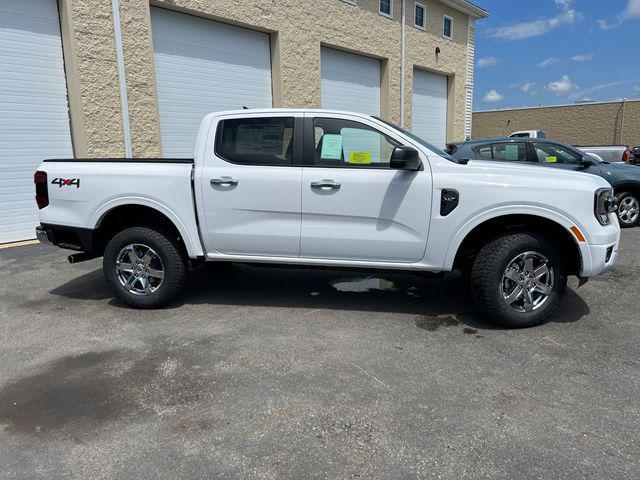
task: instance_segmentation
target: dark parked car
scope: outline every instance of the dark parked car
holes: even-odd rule
[[[636,146],[636,147],[630,149],[633,158],[629,160],[629,163],[632,164],[636,165],[640,165],[640,146]]]
[[[489,138],[449,144],[446,151],[456,158],[461,159],[508,162],[524,162],[545,167],[567,169],[584,172],[600,176],[607,180],[612,186],[619,200],[619,204],[617,214],[621,227],[632,227],[637,225],[640,219],[640,168],[629,164],[603,162],[599,157],[582,152],[571,146],[556,141],[544,139],[510,138]]]

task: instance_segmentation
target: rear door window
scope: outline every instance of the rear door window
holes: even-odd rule
[[[489,160],[512,161],[518,161],[522,162],[527,161],[527,154],[526,143],[511,142],[513,143],[500,143],[484,145],[474,148],[474,151],[483,158]]]
[[[230,119],[219,121],[216,142],[216,155],[229,162],[236,164],[273,166],[291,166],[293,157],[294,117],[275,117],[265,118],[254,118]]]

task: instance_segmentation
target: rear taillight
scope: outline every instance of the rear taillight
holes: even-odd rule
[[[623,152],[622,160],[624,163],[628,163],[629,161],[629,150],[625,150],[624,154]]]
[[[36,196],[36,202],[40,210],[48,206],[49,202],[47,176],[46,172],[40,171],[36,171],[34,175],[34,180]]]

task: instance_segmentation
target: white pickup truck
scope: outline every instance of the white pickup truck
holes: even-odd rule
[[[609,184],[599,176],[497,162],[458,161],[405,130],[369,115],[333,111],[269,109],[221,112],[205,116],[198,133],[194,159],[107,159],[45,160],[35,174],[36,199],[41,212],[37,238],[80,253],[70,256],[71,263],[103,255],[104,276],[117,297],[132,307],[157,308],[172,300],[185,283],[188,266],[195,261],[238,262],[402,270],[417,272],[446,272],[457,269],[469,272],[472,294],[480,311],[496,323],[513,328],[538,324],[548,317],[562,298],[568,274],[586,279],[610,269],[616,260],[620,232],[615,213],[616,199]]]

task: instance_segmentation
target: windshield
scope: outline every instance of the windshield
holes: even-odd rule
[[[435,153],[436,154],[454,163],[460,163],[458,159],[455,158],[426,141],[412,133],[390,122],[378,117],[373,117],[382,122],[396,130]]]

